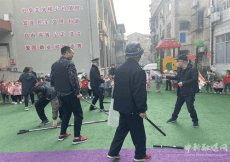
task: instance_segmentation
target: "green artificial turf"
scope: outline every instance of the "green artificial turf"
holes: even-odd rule
[[[165,137],[159,132],[145,119],[144,122],[147,140],[147,148],[153,148],[153,144],[158,145],[164,145],[181,146],[185,147],[188,143],[193,146],[195,144],[212,146],[218,142],[218,147],[226,143],[229,149],[230,144],[229,139],[230,130],[229,127],[230,119],[229,102],[230,95],[208,94],[205,93],[205,88],[203,88],[203,92],[196,94],[195,103],[194,105],[197,112],[200,126],[197,128],[192,128],[192,122],[185,103],[182,108],[176,123],[167,124],[166,122],[171,116],[173,112],[177,97],[176,94],[171,91],[165,91],[165,82],[163,82],[160,93],[156,93],[155,88],[155,82],[152,80],[152,92],[147,92],[148,96],[147,102],[148,106],[147,115],[149,119],[157,125],[162,127],[167,136]],[[29,111],[24,110],[24,104],[12,105],[8,104],[4,105],[0,105],[0,118],[1,122],[0,137],[0,152],[26,152],[43,151],[66,150],[102,149],[109,149],[117,127],[109,127],[106,122],[100,123],[96,123],[82,126],[81,135],[89,138],[87,142],[77,145],[72,145],[72,140],[74,133],[72,125],[67,129],[67,133],[71,133],[71,136],[63,141],[58,141],[58,136],[60,132],[60,128],[38,131],[17,135],[20,130],[38,129],[38,126],[41,122],[34,107],[30,108],[31,102],[29,104]],[[81,103],[84,117],[83,122],[95,121],[108,119],[107,115],[97,110],[89,112],[90,105],[81,99]],[[43,127],[52,127],[52,112],[51,103],[45,108],[45,112],[51,123]],[[134,148],[130,134],[128,134],[123,144],[123,148]],[[104,103],[105,108],[109,109],[110,105],[109,103]],[[73,124],[73,114],[70,120],[70,124]],[[110,98],[105,98],[104,101],[110,101]],[[95,105],[99,108],[99,102]],[[87,100],[92,102],[92,98]]]

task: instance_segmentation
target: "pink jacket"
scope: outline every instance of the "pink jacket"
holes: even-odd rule
[[[216,81],[213,86],[215,89],[217,85],[218,88],[223,88],[223,85],[221,81],[219,84],[216,84]]]
[[[18,86],[14,86],[12,89],[12,93],[14,90],[14,94],[12,95],[20,95],[21,91],[21,88],[19,84]]]
[[[150,76],[148,76],[147,84],[151,84],[152,77]]]

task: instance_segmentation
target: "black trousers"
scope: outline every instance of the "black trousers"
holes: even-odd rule
[[[206,82],[206,91],[209,91],[209,87],[211,92],[212,90],[212,82],[208,83],[210,82]]]
[[[14,102],[18,102],[17,101],[21,102],[21,95],[15,95],[14,98]]]
[[[72,93],[70,95],[64,96],[59,96],[59,99],[61,103],[63,112],[63,117],[61,127],[61,135],[65,135],[69,122],[72,113],[73,113],[75,118],[74,119],[74,137],[79,137],[80,135],[81,128],[82,124],[83,116],[82,108],[80,103],[80,99],[76,98],[78,97]]]
[[[171,81],[170,80],[166,80],[166,90],[168,90],[168,86],[169,86],[169,90],[171,90]]]
[[[28,94],[26,95],[24,95],[25,101],[24,99],[25,105],[25,107],[28,107]],[[30,98],[32,102],[33,105],[34,103],[34,94],[30,94]]]
[[[99,98],[100,105],[100,109],[104,109],[103,103],[104,97],[103,92],[98,88],[100,87],[96,88],[92,88],[92,89],[94,96],[92,103],[94,106]],[[90,108],[93,109],[94,108],[91,104]]]
[[[215,92],[222,92],[223,90],[223,88],[214,88]]]
[[[38,115],[39,117],[42,121],[42,122],[48,119],[46,118],[48,117],[46,117],[44,109],[50,101],[51,100],[47,100],[46,97],[42,96],[42,98],[41,96],[35,104],[35,107]]]
[[[193,122],[198,122],[197,114],[196,111],[194,107],[195,95],[191,96],[180,96],[180,94],[177,98],[177,100],[174,111],[172,115],[173,120],[174,119],[177,119],[182,106],[183,106],[184,102],[186,102],[188,111],[190,113],[190,117],[191,117]]]
[[[129,131],[130,131],[131,136],[133,143],[135,147],[135,158],[138,159],[142,159],[146,157],[146,138],[144,126],[143,122],[143,118],[142,118],[138,115],[130,115],[122,113],[120,113],[119,124],[119,126],[118,126],[113,140],[109,151],[108,155],[112,156],[116,156],[118,155],[120,151],[124,141]]]
[[[9,95],[3,94],[2,95],[3,101],[4,103],[6,97],[8,103],[9,99]]]
[[[230,92],[230,84],[225,84],[224,91],[226,94],[227,88],[229,88],[229,94]]]
[[[83,97],[87,97],[88,89],[87,87],[86,89],[82,89],[82,95]]]
[[[89,98],[90,97],[91,97],[92,90],[90,89],[88,89]]]

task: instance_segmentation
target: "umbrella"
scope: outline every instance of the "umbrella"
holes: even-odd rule
[[[165,49],[180,48],[181,46],[182,45],[175,40],[171,38],[167,38],[163,40],[157,45],[156,49],[163,49],[161,48]]]
[[[196,57],[195,54],[190,54],[192,55],[187,55],[188,60],[190,60],[195,61]]]

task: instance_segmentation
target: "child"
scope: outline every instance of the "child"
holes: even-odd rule
[[[223,81],[225,85],[224,92],[223,94],[226,94],[227,87],[229,87],[229,95],[230,93],[230,74],[229,76],[230,70],[226,70],[226,74],[223,78]]]
[[[210,93],[212,93],[212,85],[214,78],[215,77],[211,74],[212,72],[210,69],[205,77],[206,85],[206,92],[207,94],[210,86]]]
[[[2,95],[3,100],[3,104],[8,103],[9,103],[9,99],[8,90],[9,86],[7,85],[5,79],[0,86],[0,91]],[[6,97],[7,101],[5,103],[5,99]]]
[[[11,82],[9,86],[9,93],[11,96],[12,101],[11,104],[15,104],[15,96],[13,95],[13,91],[12,91],[14,86],[14,82]]]
[[[22,84],[19,79],[18,82],[20,86],[21,90],[22,88]],[[22,102],[24,102],[23,97],[23,95],[21,95]]]
[[[88,83],[89,85],[88,81],[87,81],[85,76],[83,76],[82,79],[81,83],[82,85],[82,96],[87,99],[88,99],[87,95],[88,91]]]
[[[88,82],[88,94],[90,99],[91,99],[91,95],[92,91],[90,84],[89,76],[87,75],[86,74],[86,79]]]
[[[16,97],[13,98],[15,98],[14,102],[15,100],[15,106],[17,103],[17,99],[18,99],[20,104],[22,104],[21,99],[21,88],[18,82],[16,82],[15,85],[12,90],[12,94]]]
[[[215,93],[219,93],[222,94],[223,89],[223,85],[221,81],[219,80],[218,80],[214,83],[213,87],[215,91]]]
[[[198,80],[199,92],[200,94],[201,92],[202,87],[204,87],[204,84],[200,82],[199,78]]]
[[[160,92],[160,87],[162,83],[162,76],[158,70],[155,71],[159,74],[155,74],[155,80],[156,92]]]
[[[177,93],[177,82],[179,81],[175,80],[172,80],[173,84],[173,92],[175,92],[175,89]],[[173,76],[177,76],[177,71],[175,69],[173,72]]]
[[[166,79],[166,89],[164,90],[168,91],[168,85],[169,87],[169,91],[171,91],[171,81],[168,79]],[[167,70],[164,71],[165,75],[170,75],[169,71]]]
[[[149,91],[151,91],[151,84],[152,76],[151,78],[149,71],[148,74],[147,86],[146,90]]]
[[[109,89],[111,86],[111,82],[109,78],[108,79],[108,75],[105,75],[105,79],[103,79],[107,82],[104,84],[104,93],[105,97],[108,97],[112,95],[110,94],[109,93]]]

